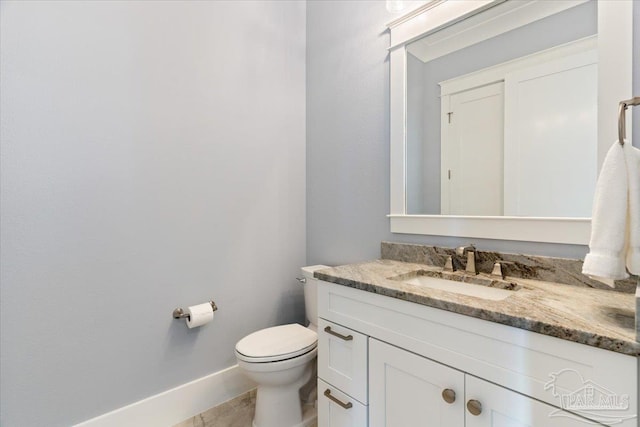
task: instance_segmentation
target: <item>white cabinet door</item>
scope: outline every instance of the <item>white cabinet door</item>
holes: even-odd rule
[[[369,417],[370,427],[402,427],[417,426],[440,427],[464,427],[464,373],[401,349],[370,338],[369,347]],[[443,395],[444,391],[451,404],[447,403]]]
[[[318,427],[367,427],[367,407],[356,400],[338,390],[320,379],[318,379]]]
[[[466,390],[466,427],[583,427],[595,424],[570,413],[504,388],[466,374],[465,382]],[[479,415],[473,415],[468,406],[470,400],[475,400],[475,411],[480,410]]]

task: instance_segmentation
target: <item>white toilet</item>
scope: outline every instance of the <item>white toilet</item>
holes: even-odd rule
[[[313,278],[314,271],[329,267],[322,265],[301,268],[304,279],[304,293],[306,316],[310,323],[306,328],[298,324],[289,324],[263,329],[246,336],[236,344],[235,351],[239,366],[247,376],[257,383],[257,396],[253,427],[304,427],[299,391],[310,379],[314,372],[317,350],[317,280]]]

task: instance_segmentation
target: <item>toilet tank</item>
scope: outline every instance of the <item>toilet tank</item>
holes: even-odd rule
[[[331,267],[323,265],[314,265],[314,266],[301,267],[303,278],[307,280],[303,283],[305,306],[307,320],[310,322],[309,326],[312,330],[317,331],[318,314],[317,299],[317,292],[318,280],[313,277],[314,271]]]

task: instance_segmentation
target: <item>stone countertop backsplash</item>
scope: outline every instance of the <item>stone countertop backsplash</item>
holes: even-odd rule
[[[514,282],[521,287],[505,300],[494,301],[411,284],[390,278],[410,274],[418,270],[440,271],[448,255],[453,255],[455,268],[464,270],[462,257],[456,257],[454,249],[382,242],[382,260],[346,265],[317,271],[314,276],[325,281],[507,325],[617,352],[640,357],[640,343],[636,342],[635,314],[636,306],[635,291],[637,278],[616,282],[616,290],[607,287],[580,275],[582,261],[554,258],[527,256],[478,251],[478,271],[489,274],[495,262],[502,261],[507,280]]]
[[[616,287],[612,289],[603,283],[593,280],[582,274],[583,260],[514,254],[493,252],[478,250],[476,254],[476,267],[479,272],[490,273],[495,262],[501,261],[504,275],[516,278],[532,279],[589,288],[611,290],[626,293],[635,293],[637,280],[633,278],[616,281]],[[388,242],[381,242],[381,258],[392,260],[443,267],[448,256],[452,256],[454,265],[458,269],[464,270],[466,262],[466,256],[457,256],[455,249],[411,244],[403,244]]]

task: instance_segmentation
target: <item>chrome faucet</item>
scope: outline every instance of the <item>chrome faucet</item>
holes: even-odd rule
[[[463,246],[456,248],[456,255],[462,256],[467,255],[467,261],[465,270],[467,273],[476,275],[478,273],[476,269],[476,248],[472,243],[467,246]]]

